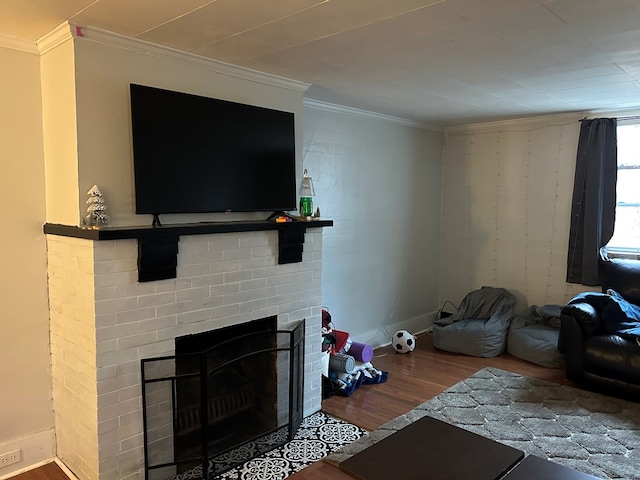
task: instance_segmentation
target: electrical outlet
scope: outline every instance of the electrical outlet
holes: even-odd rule
[[[20,462],[21,458],[21,449],[16,449],[16,450],[2,454],[0,454],[0,468],[16,463]]]

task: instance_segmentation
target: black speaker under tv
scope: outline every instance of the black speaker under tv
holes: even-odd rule
[[[294,113],[287,112],[146,86],[131,84],[130,88],[136,213],[156,215],[174,213],[244,212],[259,212],[288,211],[296,209],[295,140]]]

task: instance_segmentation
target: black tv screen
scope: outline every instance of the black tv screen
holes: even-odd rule
[[[136,214],[145,214],[277,211],[296,210],[294,113],[276,110],[139,85],[130,84]]]

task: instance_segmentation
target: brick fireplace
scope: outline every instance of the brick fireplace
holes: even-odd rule
[[[273,230],[187,235],[180,235],[176,278],[138,283],[138,243],[136,239],[101,240],[47,232],[53,391],[57,456],[81,480],[143,479],[143,437],[140,359],[175,354],[175,338],[221,328],[271,316],[277,317],[277,327],[285,329],[306,318],[303,415],[307,416],[319,410],[321,401],[321,378],[319,360],[321,345],[321,320],[322,227],[307,228],[304,237],[304,252],[300,263],[278,264],[278,232]]]

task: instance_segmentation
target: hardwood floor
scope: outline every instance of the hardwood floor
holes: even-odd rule
[[[376,350],[372,364],[378,369],[388,371],[388,380],[385,384],[363,386],[349,397],[335,396],[323,401],[322,407],[325,412],[371,431],[399,415],[404,413],[481,369],[490,366],[558,383],[571,384],[565,378],[563,369],[548,369],[516,358],[506,354],[493,358],[479,358],[453,354],[434,350],[431,335],[423,334],[417,338],[417,348],[411,354],[399,355],[390,347]],[[288,478],[292,480],[353,480],[350,476],[343,473],[329,463],[319,461]],[[68,480],[58,465],[50,464],[16,476],[10,480]]]
[[[565,378],[564,369],[548,369],[516,358],[507,354],[492,358],[479,358],[453,354],[435,350],[432,344],[432,337],[426,333],[418,337],[416,350],[410,354],[398,354],[390,347],[376,350],[372,363],[377,369],[389,371],[388,380],[385,384],[363,386],[349,397],[334,396],[323,401],[322,407],[325,412],[372,431],[390,420],[406,412],[481,369],[490,366],[558,383],[571,384]],[[320,461],[289,477],[290,480],[354,480],[350,477],[329,463]]]
[[[54,462],[53,462],[10,478],[12,480],[69,480],[67,476],[59,466]]]

